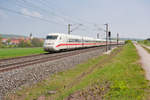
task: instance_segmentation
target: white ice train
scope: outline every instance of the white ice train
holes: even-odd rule
[[[81,48],[92,47],[106,45],[106,41],[103,39],[96,39],[88,37],[84,37],[80,36],[72,35],[57,33],[51,33],[53,34],[48,34],[46,37],[45,41],[44,42],[44,46],[43,46],[45,51],[49,52],[56,51],[65,50],[74,49]],[[117,43],[113,41],[110,43],[115,44]]]

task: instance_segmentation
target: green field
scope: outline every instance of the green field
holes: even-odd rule
[[[8,58],[12,58],[22,56],[26,56],[36,54],[45,53],[43,50],[43,48],[3,48],[1,49],[0,50],[0,59]]]
[[[124,47],[115,49],[110,55],[104,55],[97,58],[92,59],[86,62],[87,63],[80,64],[75,68],[62,72],[52,75],[51,77],[31,87],[23,87],[23,89],[18,91],[14,94],[8,94],[7,97],[8,100],[38,100],[36,99],[40,96],[44,96],[47,100],[63,100],[67,98],[70,94],[75,94],[73,93],[79,92],[81,96],[84,95],[85,97],[88,96],[90,89],[94,92],[93,96],[98,96],[97,91],[99,94],[99,96],[106,100],[147,100],[149,88],[148,81],[145,79],[143,70],[138,62],[139,61],[139,57],[136,51],[136,49],[132,43],[127,43]],[[51,95],[47,92],[51,90],[57,91],[56,94]]]

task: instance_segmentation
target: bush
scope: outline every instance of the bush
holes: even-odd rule
[[[0,37],[0,49],[2,46],[2,37]]]
[[[131,40],[127,40],[126,39],[125,44],[132,43],[132,41]]]
[[[41,40],[37,38],[33,38],[31,41],[32,46],[35,47],[42,47],[43,45],[43,41],[41,41]]]
[[[149,41],[148,40],[144,40],[144,44],[148,44]]]

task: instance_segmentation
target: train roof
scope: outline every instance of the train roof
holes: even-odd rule
[[[47,35],[53,35],[66,36],[71,37],[82,38],[91,40],[104,41],[106,40],[102,39],[99,39],[88,37],[76,35],[72,35],[61,33],[50,33]]]
[[[50,33],[47,35],[59,35],[63,36],[61,35],[66,36],[70,36],[79,37],[83,37],[81,36],[76,35],[72,35],[61,33]]]

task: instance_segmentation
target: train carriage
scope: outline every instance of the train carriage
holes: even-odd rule
[[[80,36],[72,35],[57,33],[51,33],[53,34],[48,34],[46,37],[45,41],[44,42],[44,46],[43,46],[45,51],[51,52],[52,51],[57,51],[64,50],[75,49],[80,48],[93,47],[97,46],[106,45],[106,41],[103,39],[96,39],[88,37],[84,37]],[[112,43],[113,44],[114,44],[113,40]]]

